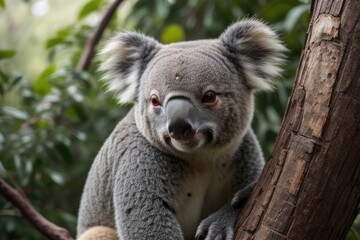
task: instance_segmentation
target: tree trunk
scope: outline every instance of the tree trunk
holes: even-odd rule
[[[315,0],[312,4],[309,30],[298,71],[294,88],[288,104],[284,119],[271,156],[237,224],[236,240],[250,239],[263,240],[297,239],[301,240],[320,239],[344,240],[355,218],[360,199],[360,38],[360,25],[359,21],[360,7],[360,0]]]

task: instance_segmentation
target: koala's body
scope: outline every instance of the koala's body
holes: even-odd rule
[[[264,164],[261,150],[250,126],[254,110],[254,91],[271,89],[273,79],[280,75],[285,49],[273,31],[264,24],[256,20],[245,20],[233,24],[217,39],[193,41],[163,45],[151,38],[138,33],[121,33],[110,40],[102,53],[106,58],[101,68],[110,90],[114,91],[121,102],[134,101],[134,107],[118,125],[102,147],[95,160],[89,173],[81,201],[78,222],[78,239],[165,239],[169,240],[194,239],[196,233],[197,239],[233,239],[234,225],[240,205],[250,192],[253,184],[259,176]]]

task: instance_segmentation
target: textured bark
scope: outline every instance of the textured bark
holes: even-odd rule
[[[360,37],[360,0],[319,0],[312,3],[311,18],[307,37],[292,94],[289,100],[284,119],[271,156],[255,189],[237,223],[236,239],[254,239],[258,240],[269,239],[275,240],[288,239],[308,240],[313,239],[345,239],[350,227],[356,216],[360,198]]]

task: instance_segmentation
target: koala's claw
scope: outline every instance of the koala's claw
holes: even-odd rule
[[[236,218],[239,212],[231,206],[227,205],[207,218],[201,222],[198,228],[195,236],[196,240],[232,240],[234,236],[234,227]]]
[[[234,232],[235,222],[238,215],[242,208],[245,201],[246,201],[254,187],[255,181],[247,186],[243,189],[237,192],[234,197],[231,205],[227,205],[222,208],[205,219],[201,222],[198,228],[195,236],[196,240],[232,240],[234,236]]]
[[[201,225],[202,229],[199,228],[196,235],[196,240],[232,240],[234,235],[234,232],[233,227],[226,227],[222,226],[222,224],[218,222],[214,222],[206,229],[205,223]]]
[[[205,240],[207,233],[208,232],[204,233],[200,232],[202,233],[196,233],[195,239],[198,240]]]

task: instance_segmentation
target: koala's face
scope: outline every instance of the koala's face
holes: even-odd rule
[[[201,151],[229,144],[237,138],[241,137],[245,129],[249,126],[253,112],[252,90],[248,86],[231,63],[226,63],[226,57],[222,55],[217,42],[209,40],[168,45],[159,50],[156,55],[149,63],[141,79],[138,97],[138,113],[141,128],[146,135],[163,147],[181,152],[192,152]]]
[[[271,89],[272,81],[281,71],[279,66],[283,61],[283,47],[275,34],[263,23],[253,20],[249,20],[236,23],[228,28],[218,39],[187,42],[166,45],[162,45],[153,39],[137,33],[129,33],[121,34],[112,39],[102,53],[107,57],[101,68],[105,73],[104,79],[108,81],[109,89],[117,92],[120,101],[135,101],[135,117],[138,128],[153,145],[174,153],[202,153],[211,149],[222,148],[239,142],[250,124],[253,113],[253,91],[258,90],[266,90]]]

